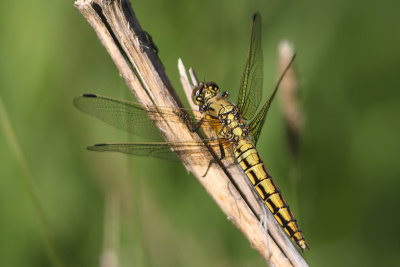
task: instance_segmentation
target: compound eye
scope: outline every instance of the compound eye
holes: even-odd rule
[[[203,93],[203,88],[199,88],[201,89],[197,90],[195,95],[197,100],[201,100],[202,97],[201,97]]]
[[[211,91],[213,92],[217,92],[219,91],[219,87],[218,86],[215,82],[211,81],[206,83],[206,87]]]
[[[204,88],[202,83],[199,84],[199,85],[194,88],[192,94],[192,98],[193,102],[197,105],[200,105],[203,99],[202,93],[203,95],[203,88]]]

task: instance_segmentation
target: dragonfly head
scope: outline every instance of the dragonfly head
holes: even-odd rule
[[[192,99],[195,105],[201,106],[205,104],[207,100],[208,100],[214,97],[218,94],[219,94],[219,89],[218,85],[214,82],[210,81],[211,82],[202,83],[204,82],[199,83],[199,85],[194,87],[192,94]]]

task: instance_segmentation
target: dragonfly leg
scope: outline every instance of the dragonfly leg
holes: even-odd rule
[[[158,47],[155,44],[153,40],[151,35],[146,31],[143,31],[142,35],[143,40],[147,43],[145,46],[150,49],[152,49],[153,52],[157,55],[159,51]]]
[[[189,131],[194,132],[196,132],[200,127],[204,121],[202,117],[201,119],[197,124],[193,126],[194,125],[190,123],[191,121],[187,118],[186,117],[185,122],[186,126],[188,127]]]
[[[224,148],[220,142],[219,144],[220,152],[221,154],[219,158],[218,159],[214,159],[210,160],[207,168],[205,173],[201,176],[204,177],[207,175],[207,174],[209,170],[212,165],[212,164],[217,163],[223,159],[225,158],[225,152]]]

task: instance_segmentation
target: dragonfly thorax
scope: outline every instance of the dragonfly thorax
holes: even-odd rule
[[[249,134],[248,127],[246,123],[242,117],[236,106],[223,105],[219,111],[219,115],[218,118],[222,126],[219,135],[227,140],[232,141],[236,143],[240,140],[245,138],[249,138]]]
[[[239,111],[238,108],[227,99],[228,94],[227,92],[221,93],[218,86],[215,82],[208,82],[206,83],[201,83],[194,88],[192,96],[195,104],[199,106],[199,110],[205,115],[208,115],[219,120],[221,127],[218,132],[219,136],[233,142],[238,142],[242,138],[247,138],[249,133],[247,125]]]

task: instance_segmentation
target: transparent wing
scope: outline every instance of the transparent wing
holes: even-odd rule
[[[185,155],[190,155],[191,160],[182,156],[182,161],[194,164],[204,163],[200,157],[196,157],[201,153],[206,152],[210,148],[219,155],[221,147],[223,150],[224,148],[225,158],[233,158],[232,147],[226,140],[222,139],[220,140],[215,140],[211,141],[206,144],[202,142],[197,143],[193,142],[181,143],[168,143],[164,142],[142,143],[130,143],[98,144],[88,147],[88,150],[102,152],[117,152],[139,156],[161,158],[169,161],[178,162],[180,161],[176,155],[184,156]]]
[[[278,88],[276,87],[267,100],[260,111],[259,112],[253,119],[248,126],[251,133],[252,141],[255,146],[257,142],[264,124],[266,117],[267,114]]]
[[[284,70],[281,75],[273,91],[267,100],[264,104],[262,108],[258,113],[253,119],[249,125],[249,127],[252,137],[252,141],[255,146],[257,142],[265,121],[268,111],[280,85],[280,84],[293,63],[296,55],[295,56],[294,54],[289,63]]]
[[[118,143],[114,144],[97,144],[86,148],[91,151],[106,152],[117,152],[139,156],[151,157],[155,157],[171,161],[178,162],[179,160],[171,149],[171,147],[166,143]]]
[[[166,107],[160,107],[152,106],[142,107],[140,104],[99,95],[91,94],[84,94],[84,95],[74,98],[74,104],[78,109],[99,119],[117,128],[138,136],[157,141],[164,141],[158,129],[148,115],[161,115],[163,119],[167,120],[170,122],[184,122],[185,120],[196,121],[200,121],[202,114],[199,112],[183,109],[177,109]],[[217,127],[217,121],[210,119],[204,123],[204,127]],[[188,115],[188,110],[189,111],[193,114]]]
[[[261,18],[259,13],[255,13],[253,17],[251,29],[249,45],[246,59],[244,72],[243,72],[238,95],[237,106],[243,117],[247,120],[251,119],[254,115],[259,105],[262,96],[263,74],[263,55],[261,43]]]

